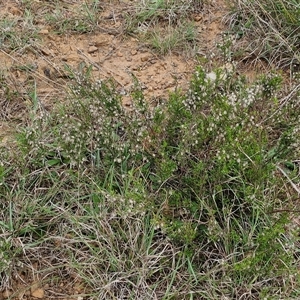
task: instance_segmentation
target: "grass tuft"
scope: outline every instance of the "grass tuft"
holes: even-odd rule
[[[271,65],[289,69],[293,71],[299,70],[300,61],[299,46],[300,7],[298,1],[291,0],[285,1],[280,0],[272,1],[270,0],[258,1],[237,0],[232,5],[232,13],[229,21],[237,40],[237,47],[244,50],[243,58],[262,59],[266,61]]]

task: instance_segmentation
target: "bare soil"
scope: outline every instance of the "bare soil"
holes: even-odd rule
[[[33,1],[29,8],[41,16],[36,25],[38,29],[38,39],[21,49],[9,51],[0,47],[1,70],[10,89],[15,91],[14,100],[7,104],[5,91],[0,92],[0,101],[5,108],[0,114],[0,138],[4,144],[19,122],[33,103],[27,94],[35,92],[41,105],[50,110],[54,103],[61,101],[70,82],[66,73],[66,64],[75,70],[85,65],[92,66],[92,77],[96,80],[114,78],[118,90],[123,96],[124,105],[130,105],[130,92],[133,86],[132,74],[138,79],[144,91],[144,95],[151,101],[168,97],[168,93],[179,87],[183,89],[187,88],[192,73],[201,56],[211,54],[221,33],[223,26],[221,21],[225,11],[223,0],[217,0],[200,12],[192,16],[198,31],[198,39],[197,52],[192,56],[185,53],[170,53],[164,56],[158,55],[147,44],[140,42],[137,38],[124,34],[125,21],[124,14],[132,9],[133,4],[129,1],[104,1],[98,19],[98,27],[93,33],[79,34],[75,33],[57,34],[55,28],[49,25],[45,18],[50,1]],[[17,1],[10,0],[0,2],[0,18],[7,18],[20,22],[25,19],[26,7]],[[72,13],[81,1],[61,1],[66,13]]]

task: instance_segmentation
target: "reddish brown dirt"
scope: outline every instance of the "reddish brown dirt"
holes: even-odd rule
[[[158,55],[146,45],[135,38],[124,34],[124,17],[122,13],[132,7],[132,2],[124,1],[104,1],[102,10],[99,14],[99,27],[94,33],[80,34],[68,33],[61,35],[55,34],[54,30],[42,17],[36,25],[39,30],[39,39],[21,51],[11,51],[3,50],[0,46],[0,54],[1,68],[5,74],[10,89],[17,91],[21,98],[10,105],[9,110],[1,113],[8,119],[12,113],[15,119],[21,119],[22,112],[32,104],[28,98],[28,94],[35,86],[39,102],[48,109],[56,102],[61,100],[65,91],[65,86],[69,83],[64,66],[68,65],[76,70],[84,63],[87,67],[92,65],[92,75],[95,80],[101,80],[113,77],[117,84],[118,91],[123,95],[124,105],[130,105],[130,99],[129,95],[133,85],[132,74],[139,80],[145,95],[150,101],[160,98],[166,98],[169,92],[179,87],[183,89],[187,86],[195,65],[198,61],[195,56],[187,58],[185,54],[169,54],[165,56]],[[209,7],[193,16],[199,34],[198,56],[210,54],[222,29],[221,20],[224,9],[223,0],[213,1]],[[20,6],[19,1],[11,1],[0,2],[0,17],[8,17],[18,22],[25,17],[25,6]],[[32,10],[38,14],[46,10],[48,1],[34,1],[31,6]],[[0,137],[4,143],[11,132],[6,122],[0,121]],[[78,5],[80,1],[63,1],[63,6],[71,13]],[[30,70],[24,70],[24,66],[31,66]],[[2,92],[2,97],[6,96]]]

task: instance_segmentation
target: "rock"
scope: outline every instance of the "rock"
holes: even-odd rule
[[[130,37],[130,41],[133,43],[138,42],[138,39],[133,37]]]
[[[130,52],[132,56],[133,56],[137,54],[137,50],[131,50],[131,52]]]
[[[44,68],[43,71],[45,76],[49,78],[51,78],[51,70],[48,68]]]
[[[44,34],[45,35],[49,33],[50,32],[46,29],[43,29],[39,31],[40,34]]]
[[[132,65],[132,70],[136,71],[140,70],[140,66],[138,65],[134,65],[133,67]]]
[[[92,39],[93,44],[97,47],[99,47],[109,44],[111,40],[111,38],[106,35],[102,34],[99,34],[93,41]]]
[[[96,46],[90,46],[88,49],[88,53],[91,54],[99,50],[98,49]]]
[[[148,61],[151,57],[149,56],[143,56],[142,58],[141,56],[141,61],[144,62]]]
[[[198,15],[195,15],[194,17],[194,21],[197,22],[201,21],[202,20],[202,16]]]
[[[35,297],[36,298],[40,299],[44,298],[44,290],[40,288],[37,289],[31,292],[31,296]]]
[[[68,62],[72,61],[76,61],[80,59],[79,58],[77,54],[68,54],[70,55],[63,56],[62,59],[64,61],[68,61]]]
[[[42,48],[40,49],[43,54],[47,56],[50,56],[51,54],[51,53],[48,49],[44,48]]]

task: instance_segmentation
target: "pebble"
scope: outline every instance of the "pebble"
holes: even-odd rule
[[[79,59],[78,55],[74,54],[69,54],[71,55],[63,56],[62,59],[64,61],[77,61]]]
[[[93,41],[93,42],[96,47],[100,47],[106,45],[110,43],[111,38],[110,38],[106,35],[102,34],[98,34],[96,38]]]
[[[99,50],[98,49],[96,46],[90,46],[88,49],[88,53],[91,54]]]
[[[31,292],[31,296],[35,297],[36,298],[40,299],[44,298],[44,290],[40,288],[38,289],[37,289]]]
[[[148,61],[149,57],[147,56],[145,57],[141,57],[141,61],[144,62]]]
[[[51,54],[51,53],[48,49],[44,48],[42,48],[40,49],[43,54],[47,56],[50,56]]]
[[[197,22],[201,21],[202,19],[203,18],[199,15],[197,15],[194,17],[194,21]]]
[[[49,33],[50,32],[46,29],[43,29],[38,32],[41,34],[45,34],[45,35]]]

